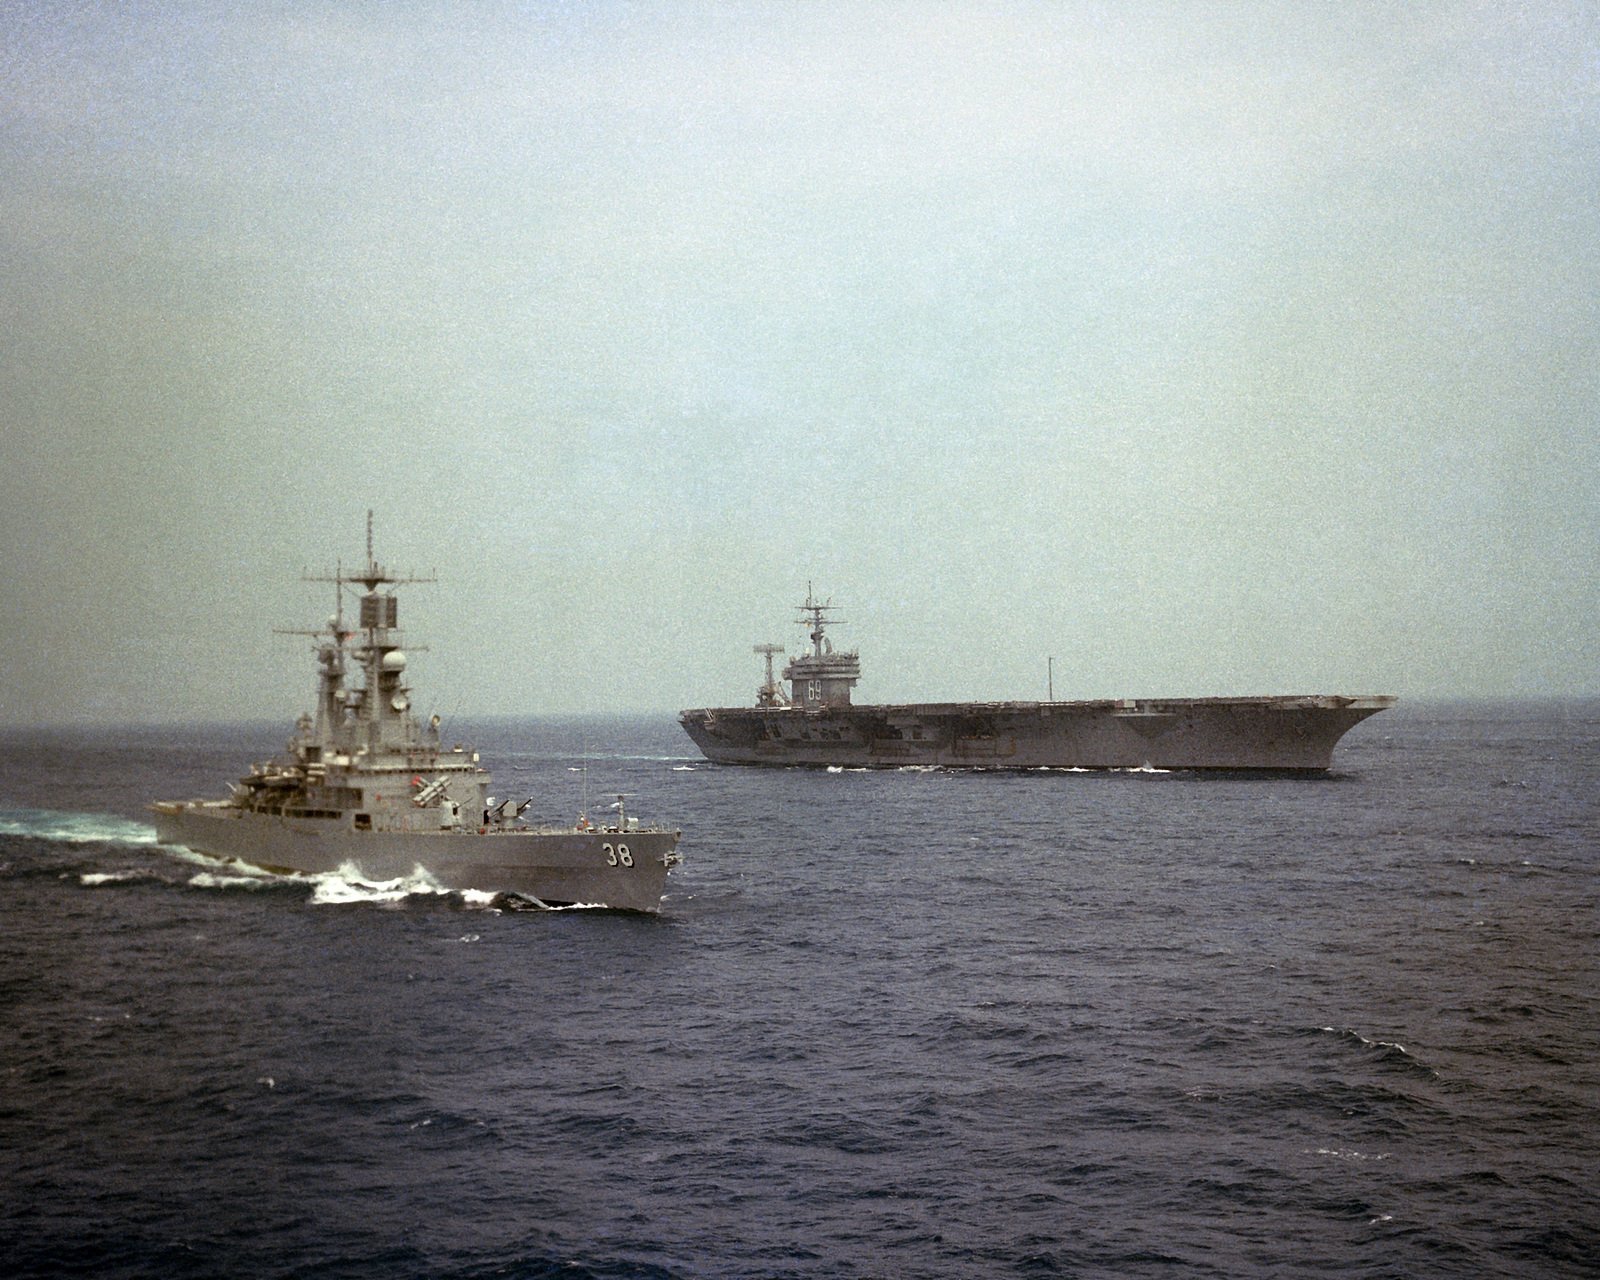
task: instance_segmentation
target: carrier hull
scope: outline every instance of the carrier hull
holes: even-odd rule
[[[678,839],[677,832],[654,830],[545,830],[511,827],[428,832],[354,831],[347,821],[288,817],[246,811],[222,801],[161,802],[151,806],[159,842],[281,873],[341,873],[379,884],[423,873],[445,889],[516,895],[550,905],[588,904],[642,912],[657,912]]]
[[[1153,769],[1318,773],[1330,769],[1335,745],[1352,726],[1395,703],[1394,697],[1318,695],[1225,698],[877,705],[812,708],[793,706],[686,710],[679,722],[708,759],[723,764],[886,768],[924,766],[975,769]]]

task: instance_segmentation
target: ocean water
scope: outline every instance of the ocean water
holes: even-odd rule
[[[535,814],[568,818],[625,790],[631,812],[683,826],[683,856],[659,918],[580,910],[508,913],[419,884],[369,885],[252,875],[154,846],[143,802],[208,794],[281,745],[281,725],[8,734],[0,743],[0,1268],[5,1277],[401,1277],[1574,1276],[1600,1273],[1600,705],[1401,705],[1352,731],[1325,780],[1257,780],[1162,774],[751,771],[704,764],[670,719],[495,722],[468,727],[505,789],[538,797]]]

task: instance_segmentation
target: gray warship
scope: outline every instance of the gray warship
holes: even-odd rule
[[[315,638],[317,655],[316,712],[300,716],[284,756],[252,767],[225,799],[152,803],[158,841],[280,873],[343,873],[374,883],[424,874],[446,890],[479,891],[544,906],[590,905],[642,912],[657,912],[681,833],[628,818],[622,796],[603,822],[591,822],[585,812],[572,827],[532,826],[522,819],[532,801],[495,803],[488,793],[490,778],[476,750],[441,746],[439,716],[420,726],[412,714],[394,592],[384,588],[432,579],[394,576],[374,559],[369,512],[365,569],[309,579],[335,585],[336,612],[322,631],[293,633]],[[348,626],[343,615],[345,587],[360,586],[358,625]],[[345,672],[353,666],[361,680],[347,688]]]
[[[1300,774],[1327,772],[1336,743],[1352,726],[1394,704],[1394,696],[1315,695],[853,705],[850,693],[860,677],[859,653],[836,651],[825,634],[835,608],[809,591],[799,621],[810,626],[811,650],[789,660],[782,672],[787,694],[774,674],[773,661],[783,645],[755,645],[766,658],[766,675],[753,707],[692,709],[681,712],[678,721],[708,759],[721,764],[889,768],[924,766],[971,769],[1197,770]]]

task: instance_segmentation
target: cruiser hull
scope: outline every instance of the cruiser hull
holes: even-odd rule
[[[726,764],[887,768],[917,766],[978,769],[1157,769],[1320,773],[1330,768],[1335,745],[1352,726],[1393,704],[1393,697],[1316,696],[852,706],[812,709],[793,706],[688,710],[679,722],[709,760]]]
[[[152,807],[159,842],[277,872],[318,874],[344,871],[375,883],[413,876],[419,869],[448,890],[514,894],[550,905],[584,904],[642,912],[658,911],[679,834],[671,831],[540,830],[520,828],[426,832],[357,832],[345,821],[288,817],[245,811],[223,802],[158,803]]]

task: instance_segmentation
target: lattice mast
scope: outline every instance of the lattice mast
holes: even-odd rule
[[[752,651],[765,657],[765,678],[757,693],[757,706],[783,706],[788,704],[788,698],[783,692],[775,672],[774,662],[775,656],[785,652],[785,646],[781,644],[756,644]]]

